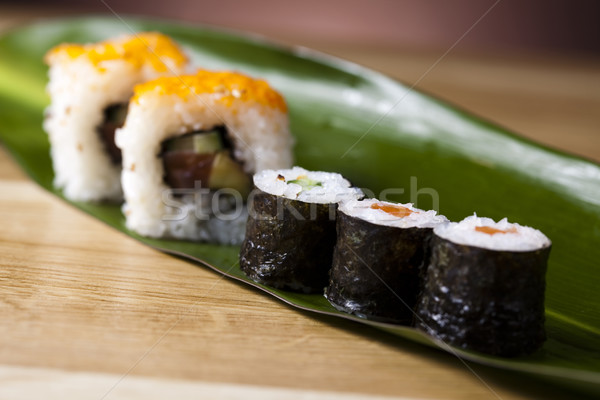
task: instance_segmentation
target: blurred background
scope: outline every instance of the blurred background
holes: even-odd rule
[[[202,23],[243,30],[286,39],[299,37],[306,42],[325,41],[329,43],[338,43],[389,48],[447,48],[466,32],[479,18],[484,17],[460,42],[460,48],[479,51],[533,51],[600,54],[600,2],[596,0],[419,0],[307,0],[301,1],[255,0],[142,0],[1,0],[0,4],[46,8],[49,13],[63,12],[74,13],[104,13],[113,11],[119,14],[138,14],[171,18],[196,23]]]
[[[301,1],[244,0],[53,0],[0,0],[0,29],[6,29],[35,19],[78,14],[131,14],[170,18],[194,24],[207,24],[259,34],[283,43],[311,47],[371,67],[440,97],[534,139],[600,161],[600,1],[592,0],[308,0]]]

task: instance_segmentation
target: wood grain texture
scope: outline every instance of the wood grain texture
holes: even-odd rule
[[[97,400],[104,393],[111,392],[105,398],[133,400],[175,399],[182,400],[199,398],[225,400],[243,399],[248,400],[292,400],[296,399],[315,400],[358,400],[365,399],[364,395],[338,392],[331,392],[278,388],[250,385],[214,383],[130,376],[126,379],[120,380],[121,376],[112,374],[60,371],[62,370],[24,367],[0,367],[1,396],[14,400],[28,400],[32,398],[42,398],[46,400],[65,400],[65,388],[68,388],[68,398],[75,398],[79,400]],[[368,400],[385,400],[391,398],[386,396],[369,396]],[[398,399],[409,399],[407,396]],[[120,383],[115,387],[115,381]]]
[[[15,386],[15,368],[31,367],[26,379],[41,382],[47,374],[61,374],[67,383],[76,374],[89,374],[89,379],[101,378],[119,385],[131,378],[144,380],[131,391],[157,393],[165,379],[179,379],[180,385],[210,383],[315,391],[415,398],[482,399],[566,398],[567,392],[523,376],[465,363],[451,356],[360,325],[299,312],[258,291],[229,280],[199,266],[157,252],[79,212],[31,183],[2,149],[0,153],[0,365],[0,378],[13,386],[0,385],[0,398],[16,398],[5,389],[11,387],[21,393],[43,393],[44,386]],[[600,160],[600,63],[593,61],[569,61],[515,56],[510,59],[450,55],[420,79],[440,55],[420,52],[392,53],[380,50],[322,46],[320,49],[378,69],[410,84],[419,81],[417,86],[544,143]],[[0,28],[10,24],[10,14],[0,13]],[[96,399],[107,392],[90,382],[88,388],[98,391]],[[33,13],[21,13],[19,21],[30,18]]]

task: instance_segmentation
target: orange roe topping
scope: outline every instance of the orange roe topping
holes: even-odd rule
[[[132,101],[139,103],[139,99],[147,94],[160,95],[176,95],[187,102],[190,97],[201,94],[213,94],[218,95],[218,101],[228,106],[232,105],[234,100],[238,99],[247,102],[252,101],[286,112],[287,108],[285,101],[279,93],[270,87],[267,81],[251,78],[238,72],[198,70],[196,74],[172,77],[163,77],[135,86]]]
[[[476,231],[490,235],[498,234],[515,233],[517,232],[515,228],[514,227],[504,230],[499,229],[487,226],[478,226],[474,228]]]
[[[92,44],[62,44],[51,49],[45,56],[45,63],[50,64],[62,57],[69,59],[75,59],[81,56],[86,56],[89,60],[101,73],[107,69],[102,66],[103,62],[113,60],[122,60],[132,64],[135,68],[139,69],[148,64],[157,72],[167,72],[168,68],[163,59],[168,58],[177,66],[181,66],[187,62],[187,58],[181,50],[168,36],[155,32],[146,32]]]
[[[380,203],[375,203],[370,206],[370,208],[380,210],[385,212],[396,217],[402,218],[410,215],[414,212],[408,208],[402,206],[396,205],[391,205]]]

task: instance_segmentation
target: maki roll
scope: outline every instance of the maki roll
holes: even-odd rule
[[[427,271],[424,289],[417,307],[418,327],[443,341],[464,348],[500,356],[514,356],[530,353],[539,348],[545,339],[544,322],[544,306],[545,276],[551,245],[550,240],[538,230],[508,222],[505,218],[497,223],[490,219],[471,216],[458,223],[452,223],[436,227],[432,241],[432,255]]]
[[[360,189],[351,187],[350,183],[339,174],[326,172],[313,172],[297,167],[291,169],[262,171],[254,176],[254,184],[256,188],[252,195],[252,202],[249,206],[249,213],[246,234],[240,253],[240,266],[249,278],[260,283],[277,288],[308,293],[321,293],[326,285],[336,238],[335,223],[337,202],[361,198],[363,195]]]
[[[413,311],[421,285],[420,278],[428,256],[428,246],[433,227],[446,222],[446,218],[432,210],[426,211],[415,208],[412,204],[398,204],[372,199],[344,202],[339,206],[337,224],[337,237],[329,283],[325,295],[332,305],[339,310],[366,318],[386,322],[408,324],[412,321]]]
[[[44,128],[49,136],[55,177],[54,185],[62,190],[67,198],[77,201],[119,201],[123,198],[120,181],[121,163],[121,152],[114,144],[115,129],[123,124],[127,113],[127,105],[136,84],[165,75],[181,73],[187,67],[188,59],[178,46],[169,38],[159,33],[150,32],[121,37],[93,44],[62,44],[50,50],[45,57],[46,63],[50,66],[47,90],[51,98],[51,104],[46,110]]]
[[[171,238],[227,244],[241,244],[247,215],[244,203],[252,187],[251,177],[254,172],[269,168],[285,168],[291,166],[291,148],[293,141],[289,131],[286,104],[282,96],[263,81],[235,72],[198,70],[195,74],[161,78],[136,86],[125,124],[116,132],[116,143],[122,152],[123,161],[122,182],[125,199],[123,208],[128,228],[144,236],[160,238]]]

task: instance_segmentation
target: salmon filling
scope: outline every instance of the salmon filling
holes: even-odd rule
[[[406,217],[410,215],[414,212],[408,208],[402,206],[396,205],[391,205],[379,203],[375,203],[370,206],[370,208],[383,211],[393,216],[401,218]]]
[[[477,226],[476,228],[475,226],[475,231],[483,233],[490,235],[501,234],[511,233],[515,233],[518,231],[513,227],[512,227],[506,230],[503,230],[487,226]]]

